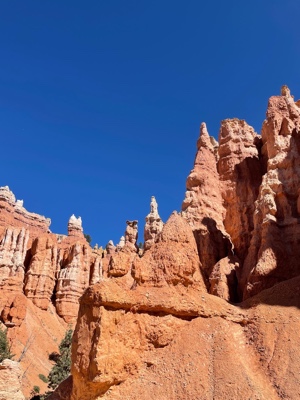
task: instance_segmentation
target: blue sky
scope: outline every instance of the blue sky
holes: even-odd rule
[[[217,137],[221,119],[236,117],[244,119],[259,132],[265,115],[268,97],[279,94],[281,85],[287,84],[296,98],[300,97],[299,76],[300,53],[299,28],[300,4],[298,0],[210,1],[123,1],[9,0],[0,3],[0,72],[1,186],[8,185],[29,211],[40,213],[52,219],[51,230],[57,233],[66,233],[67,222],[71,214],[82,216],[84,231],[92,236],[93,242],[104,245],[110,238],[117,242],[124,231],[126,219],[139,219],[139,240],[143,238],[144,219],[149,210],[150,196],[156,195],[161,216],[165,221],[173,210],[180,210],[185,191],[185,180],[193,164],[200,122],[205,121],[211,135]]]

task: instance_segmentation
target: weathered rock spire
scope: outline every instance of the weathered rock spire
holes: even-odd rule
[[[205,123],[201,123],[200,134],[197,144],[197,151],[194,163],[194,167],[187,178],[186,185],[187,190],[185,194],[185,198],[182,205],[182,215],[188,222],[194,232],[197,244],[204,275],[208,278],[215,263],[227,255],[231,248],[231,244],[223,223],[226,211],[223,206],[220,181],[217,169],[217,158],[216,156],[217,142],[209,136]]]
[[[81,238],[83,237],[83,234],[82,221],[81,217],[76,218],[74,214],[70,217],[68,224],[68,236],[77,236]]]
[[[125,237],[125,246],[129,248],[134,251],[137,251],[138,249],[137,245],[138,233],[138,221],[136,220],[132,220],[134,221],[126,221],[127,227],[126,226]]]
[[[163,228],[163,222],[160,217],[158,213],[158,205],[154,196],[152,196],[151,199],[150,208],[150,212],[146,217],[146,222],[144,230],[144,250],[148,250],[154,244],[155,240]]]

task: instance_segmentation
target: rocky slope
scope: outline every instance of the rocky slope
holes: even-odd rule
[[[300,355],[298,350],[300,273],[299,261],[300,209],[299,190],[300,184],[300,101],[296,103],[285,85],[280,96],[271,96],[260,136],[245,121],[234,119],[222,121],[218,141],[209,136],[205,123],[201,125],[194,166],[187,179],[186,192],[180,213],[174,212],[165,225],[159,217],[156,200],[152,197],[144,231],[144,252],[137,248],[137,221],[128,221],[125,233],[116,247],[110,240],[105,251],[90,248],[83,235],[81,218],[70,217],[67,236],[54,234],[49,231],[50,220],[28,212],[7,187],[0,188],[0,282],[2,294],[0,302],[1,319],[9,328],[9,336],[18,354],[22,353],[33,327],[43,326],[42,340],[48,334],[53,350],[68,324],[77,321],[74,335],[72,357],[72,378],[64,383],[53,398],[89,400],[100,399],[232,399],[298,399],[300,394],[297,380]],[[26,351],[22,368],[26,368],[34,357],[34,367],[28,368],[28,381],[33,382],[35,370],[44,373],[50,365],[41,365],[44,354]]]

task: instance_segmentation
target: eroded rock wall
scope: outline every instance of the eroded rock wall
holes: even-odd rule
[[[203,123],[200,129],[200,136],[197,142],[197,151],[194,166],[187,179],[186,186],[187,190],[185,194],[185,198],[182,205],[182,215],[188,222],[192,228],[195,236],[199,252],[202,270],[207,281],[212,271],[213,266],[222,258],[227,256],[231,251],[232,245],[230,238],[225,229],[223,221],[225,217],[226,211],[223,205],[221,189],[220,179],[217,169],[217,145],[214,139],[210,137],[207,131],[206,125]]]
[[[81,218],[72,215],[68,223],[68,236],[51,234],[49,228],[50,220],[40,215],[28,212],[23,206],[23,202],[15,199],[15,197],[8,187],[1,187],[0,192],[0,285],[2,293],[0,301],[0,312],[13,306],[16,296],[23,294],[41,309],[47,310],[51,302],[55,304],[58,314],[68,322],[75,322],[77,317],[79,304],[78,299],[90,284],[98,282],[102,276],[102,251],[93,251],[84,237]]]
[[[267,160],[267,171],[263,178],[259,191],[259,195],[255,204],[254,219],[254,230],[248,255],[243,270],[243,278],[241,282],[241,288],[244,293],[244,298],[251,296],[279,282],[290,278],[299,275],[300,271],[299,260],[300,252],[298,243],[300,239],[300,209],[299,205],[300,165],[300,113],[299,102],[295,102],[287,87],[283,87],[280,96],[274,96],[270,98],[265,121],[262,128],[262,140],[263,144],[262,151]]]

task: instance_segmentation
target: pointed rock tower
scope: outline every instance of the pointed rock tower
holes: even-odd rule
[[[152,196],[151,199],[150,208],[150,212],[146,217],[146,222],[144,230],[144,250],[148,250],[155,242],[155,240],[162,230],[164,225],[163,222],[158,213],[158,205],[154,196]]]

